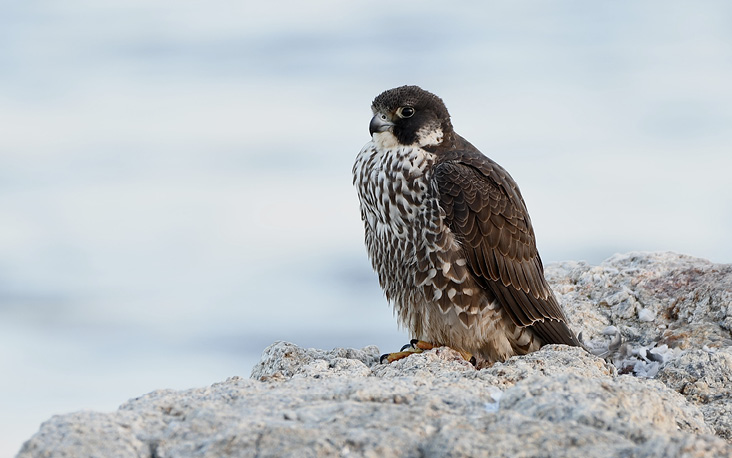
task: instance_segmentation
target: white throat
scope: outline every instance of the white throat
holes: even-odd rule
[[[377,148],[383,150],[393,149],[399,146],[398,141],[392,132],[388,131],[382,132],[373,132],[372,139]]]

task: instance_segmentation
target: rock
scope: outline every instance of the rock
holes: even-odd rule
[[[143,423],[137,415],[131,412],[118,411],[114,413],[79,412],[53,417],[42,425],[40,430],[30,441],[26,442],[18,456],[23,457],[101,457],[118,458],[151,456],[149,444],[137,437],[137,432],[142,430]]]
[[[23,447],[17,457],[89,456],[184,457],[260,456],[573,456],[703,457],[732,456],[730,397],[732,382],[732,350],[729,346],[732,276],[730,268],[677,254],[632,254],[615,256],[596,268],[579,262],[547,266],[547,275],[591,350],[605,354],[605,360],[580,348],[552,345],[479,371],[450,348],[438,348],[386,365],[378,364],[378,348],[317,350],[279,341],[267,348],[249,379],[234,377],[209,387],[180,391],[156,391],[131,400],[112,413],[80,412],[50,418]]]
[[[24,447],[19,456],[51,456],[62,451],[68,456],[218,457],[223,456],[423,456],[538,455],[549,456],[721,456],[732,453],[732,445],[714,436],[698,408],[678,393],[659,382],[619,375],[602,360],[578,348],[548,346],[526,357],[518,357],[478,372],[451,349],[441,348],[410,357],[387,366],[349,358],[373,354],[372,349],[327,352],[303,349],[281,341],[266,350],[264,360],[254,370],[257,379],[232,378],[207,388],[184,391],[157,391],[125,403],[116,414],[85,412],[51,418]]]
[[[179,392],[162,390],[131,400],[113,414],[83,412],[51,418],[25,446],[18,456],[147,456],[151,457],[292,456],[487,456],[525,455],[594,457],[615,456],[725,456],[732,453],[732,445],[714,436],[698,408],[678,393],[660,382],[618,374],[601,359],[578,348],[548,346],[539,351],[478,372],[449,348],[440,348],[410,357],[387,366],[374,363],[367,367],[363,361],[340,355],[369,356],[373,350],[328,352],[304,349],[280,341],[264,351],[268,364],[259,364],[254,371],[258,379],[231,378],[210,387]],[[286,364],[271,355],[290,355]],[[281,368],[291,368],[288,376]]]
[[[581,332],[586,343],[596,354],[607,353],[619,370],[641,376],[655,376],[664,361],[677,357],[684,350],[706,347],[719,349],[732,346],[732,265],[715,264],[699,258],[666,252],[662,253],[632,253],[615,255],[596,267],[582,262],[564,262],[546,267],[546,276],[571,320],[575,331]],[[618,330],[621,344],[615,349],[609,348],[614,336],[603,335],[603,331],[611,325]]]
[[[732,348],[728,347],[722,350],[714,351],[709,349],[703,350],[692,350],[665,365],[659,372],[658,379],[683,395],[691,402],[698,405],[707,423],[714,429],[716,434],[732,443]]]
[[[313,349],[303,349],[287,342],[276,342],[265,349],[260,360],[254,367],[251,374],[252,378],[263,380],[271,378],[288,378],[296,374],[307,372],[314,376],[313,372],[319,368],[322,376],[331,376],[355,370],[368,374],[369,370],[368,366],[372,366],[379,361],[380,356],[379,349],[375,346],[366,347],[362,350],[338,348],[328,351]]]

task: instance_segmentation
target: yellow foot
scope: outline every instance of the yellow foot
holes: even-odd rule
[[[390,363],[405,358],[410,355],[442,346],[440,345],[427,342],[416,339],[412,339],[409,344],[403,346],[399,352],[385,354],[381,356],[380,361],[382,363]],[[467,361],[476,366],[476,358],[471,353],[461,350],[455,350]]]
[[[380,358],[380,363],[390,363],[405,358],[411,354],[418,353],[434,348],[433,344],[415,339],[412,339],[409,344],[404,345],[399,352],[383,354]]]

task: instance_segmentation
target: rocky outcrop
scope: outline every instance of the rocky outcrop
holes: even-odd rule
[[[547,346],[539,351],[478,371],[450,348],[439,348],[387,365],[378,364],[378,348],[321,350],[305,349],[280,341],[267,348],[249,379],[235,377],[209,387],[182,391],[158,391],[130,400],[113,413],[81,412],[53,417],[24,445],[18,457],[54,456],[153,457],[292,456],[556,456],[598,457],[615,456],[732,456],[731,431],[732,348],[730,344],[732,317],[732,267],[674,254],[633,254],[615,256],[597,267],[581,263],[563,263],[547,267],[547,276],[587,345],[597,356],[578,348]]]
[[[574,323],[574,328],[582,333],[593,352],[604,356],[616,366],[621,374],[627,373],[642,377],[655,377],[699,407],[706,421],[720,437],[732,442],[732,265],[712,263],[702,259],[671,253],[631,253],[613,256],[598,266],[577,262],[564,262],[547,268],[547,278]]]

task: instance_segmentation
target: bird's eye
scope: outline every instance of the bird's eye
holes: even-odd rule
[[[402,118],[408,118],[412,117],[415,113],[415,109],[414,108],[409,106],[404,106],[406,107],[400,107],[397,111],[397,115]]]

